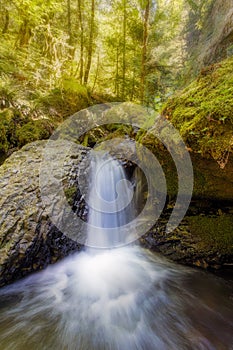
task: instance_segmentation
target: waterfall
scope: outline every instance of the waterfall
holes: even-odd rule
[[[126,241],[127,230],[123,228],[129,221],[133,219],[134,214],[133,195],[133,188],[131,183],[127,179],[124,169],[118,160],[112,158],[109,154],[96,151],[92,158],[90,169],[90,185],[88,202],[89,206],[87,242],[87,246],[102,248],[110,248],[125,244],[127,240]]]

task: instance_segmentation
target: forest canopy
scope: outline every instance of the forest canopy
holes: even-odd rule
[[[26,93],[28,99],[39,99],[53,89],[68,89],[84,93],[80,85],[88,86],[88,92],[112,96],[121,101],[127,100],[138,101],[153,105],[167,94],[171,93],[181,78],[183,68],[187,57],[186,46],[186,32],[191,16],[195,17],[194,30],[201,26],[202,17],[207,10],[210,1],[196,0],[110,0],[68,0],[64,1],[50,0],[45,2],[40,0],[23,0],[5,1],[1,0],[0,31],[1,39],[0,58],[1,87],[20,95]]]
[[[50,0],[45,2],[41,0],[0,0],[0,35],[1,39],[0,56],[0,152],[6,152],[10,149],[34,140],[48,137],[59,122],[70,115],[93,104],[115,101],[131,101],[148,105],[156,110],[160,110],[164,102],[179,89],[188,85],[192,79],[196,77],[204,66],[232,55],[232,37],[226,33],[226,28],[232,28],[226,21],[229,16],[224,15],[233,9],[227,0],[224,7],[221,0],[67,0]],[[217,44],[220,39],[224,42],[224,47]],[[228,39],[223,38],[223,32]]]

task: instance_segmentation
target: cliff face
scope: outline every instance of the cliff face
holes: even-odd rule
[[[219,61],[233,55],[233,4],[232,0],[214,0],[200,21],[200,15],[192,13],[190,15],[190,21],[195,21],[192,24],[192,28],[189,28],[190,31],[187,37],[187,47],[191,60],[191,64],[196,72],[205,66]],[[198,25],[200,26],[198,30]]]

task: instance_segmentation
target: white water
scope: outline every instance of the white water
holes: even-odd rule
[[[0,350],[136,350],[226,350],[233,349],[233,335],[232,304],[230,300],[230,292],[222,282],[205,274],[178,266],[159,256],[137,246],[127,246],[116,249],[90,249],[70,257],[57,264],[12,285],[0,290]],[[94,246],[101,238],[101,244],[115,243],[116,238],[109,237],[109,229],[127,221],[122,211],[119,219],[115,213],[106,215],[94,212],[90,213],[89,221],[95,226],[105,226],[104,235],[94,239],[94,227],[90,230],[88,239]],[[100,178],[96,189],[103,195],[102,186],[106,183],[105,189],[115,191],[116,182],[124,178],[124,173],[114,161],[108,164],[104,171],[106,182]],[[105,197],[106,201],[114,201],[116,194]],[[89,199],[92,199],[93,191],[91,190]]]
[[[90,176],[89,205],[89,216],[88,220],[89,226],[87,237],[87,245],[93,247],[106,248],[110,248],[121,245],[125,245],[127,241],[127,231],[121,228],[133,219],[133,189],[132,185],[127,179],[123,168],[117,160],[111,158],[108,154],[97,152],[93,158],[91,163]]]

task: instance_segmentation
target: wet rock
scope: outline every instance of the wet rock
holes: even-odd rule
[[[54,226],[49,217],[41,198],[40,183],[39,175],[40,171],[42,153],[46,145],[46,141],[37,141],[25,146],[19,151],[11,155],[0,168],[0,185],[1,189],[0,208],[0,286],[8,283],[28,274],[29,273],[44,268],[49,264],[55,262],[73,252],[81,249],[81,245],[67,237]],[[67,155],[66,155],[62,178],[55,179],[61,182],[67,196],[73,196],[76,191],[68,191],[73,187],[78,190],[76,179],[80,164],[87,155],[90,149],[77,145],[70,149]],[[60,159],[64,150],[57,148],[56,158]],[[85,206],[80,199],[84,209],[80,211],[80,215],[84,215]],[[51,197],[51,189],[48,182],[48,194]],[[54,148],[57,144],[54,140]],[[81,229],[81,227],[77,227],[77,231]],[[67,202],[71,199],[67,197]]]
[[[187,214],[179,226],[172,232],[166,234],[166,225],[169,219],[168,210],[165,209],[155,226],[145,235],[140,240],[141,245],[162,254],[172,260],[182,264],[214,271],[223,270],[232,271],[233,261],[233,239],[232,234],[233,216],[232,216],[229,202],[224,207],[222,202],[213,202],[209,201],[207,207],[207,202],[199,200],[193,200]]]
[[[198,28],[195,25],[195,34],[193,31],[187,38],[188,51],[191,57],[192,65],[195,69],[200,69],[202,67],[221,60],[232,55],[233,31],[233,8],[231,0],[214,0],[203,18],[203,25]],[[196,19],[200,22],[200,16]]]

